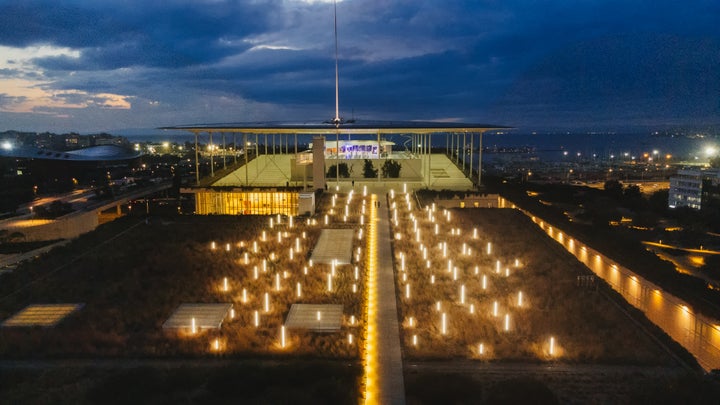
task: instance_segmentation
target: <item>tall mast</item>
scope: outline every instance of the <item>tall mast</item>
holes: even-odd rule
[[[337,25],[337,9],[336,0],[334,2],[334,27],[335,49],[335,115],[334,122],[337,127],[340,124],[341,120],[339,116],[339,84],[338,61],[338,48]]]

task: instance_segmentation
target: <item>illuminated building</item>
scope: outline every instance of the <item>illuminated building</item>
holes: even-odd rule
[[[688,207],[699,210],[706,206],[712,200],[720,199],[720,169],[708,169],[686,168],[678,171],[677,175],[670,178],[670,187],[668,199],[668,208]]]
[[[310,197],[315,190],[325,189],[329,186],[352,185],[356,180],[381,184],[387,181],[405,181],[419,187],[468,190],[481,183],[481,156],[483,132],[504,127],[482,124],[433,122],[341,121],[286,123],[271,122],[265,123],[207,124],[167,127],[163,129],[190,131],[195,135],[196,153],[196,185],[181,189],[182,194],[195,194],[196,214],[274,214],[295,215],[314,212],[314,200]],[[243,152],[245,159],[238,159],[238,165],[217,178],[214,172],[200,182],[198,136],[202,133],[209,134],[211,144],[213,133],[243,135],[242,144],[256,149]],[[400,164],[402,168],[398,178],[383,178],[381,168],[391,160]],[[394,143],[385,139],[389,135],[403,135],[408,139],[402,151],[393,150]],[[334,166],[338,168],[343,164],[348,166],[350,174],[341,179],[339,169],[333,177],[328,177],[328,169]],[[433,153],[433,136],[445,140],[445,154]],[[310,150],[298,150],[298,136],[312,136]],[[440,158],[447,163],[447,169],[457,171],[456,178],[434,168]],[[363,168],[366,161],[370,161],[376,171],[376,177],[367,178]],[[461,179],[453,185],[444,179]],[[472,153],[478,153],[477,164],[472,157]]]

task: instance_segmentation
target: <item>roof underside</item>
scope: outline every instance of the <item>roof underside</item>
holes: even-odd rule
[[[66,161],[87,162],[128,160],[138,158],[141,154],[115,145],[102,145],[68,151],[59,151],[28,146],[24,146],[16,147],[10,150],[0,149],[0,157],[6,157],[30,159],[55,160]]]
[[[351,120],[342,122],[337,126],[331,121],[279,122],[257,122],[185,125],[164,127],[160,129],[173,130],[183,130],[197,133],[204,132],[249,133],[255,134],[260,133],[268,133],[319,134],[343,133],[364,134],[374,134],[379,133],[394,134],[407,134],[411,133],[420,134],[431,133],[484,132],[489,130],[510,129],[512,127],[484,124],[445,122],[411,121],[374,121]]]

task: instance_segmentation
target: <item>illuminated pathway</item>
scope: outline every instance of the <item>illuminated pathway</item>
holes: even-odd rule
[[[368,246],[368,311],[365,359],[366,386],[365,399],[366,404],[405,404],[405,398],[402,361],[396,303],[388,213],[385,201],[378,199],[377,195],[372,195],[371,202],[369,231],[367,240]],[[379,207],[374,207],[377,200]]]
[[[693,312],[684,301],[664,291],[659,287],[628,269],[615,263],[603,255],[527,212],[520,210],[527,215],[544,231],[595,273],[599,277],[603,279],[629,303],[643,312],[648,318],[693,355],[705,370],[720,368],[720,321]]]

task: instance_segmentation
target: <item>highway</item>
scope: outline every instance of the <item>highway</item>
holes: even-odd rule
[[[28,214],[32,212],[32,207],[49,204],[55,201],[59,201],[72,204],[82,202],[87,202],[88,198],[93,196],[94,192],[89,188],[83,188],[81,189],[77,189],[70,192],[55,195],[51,195],[37,198],[35,200],[22,204],[17,208],[16,212],[21,215],[24,214]]]

